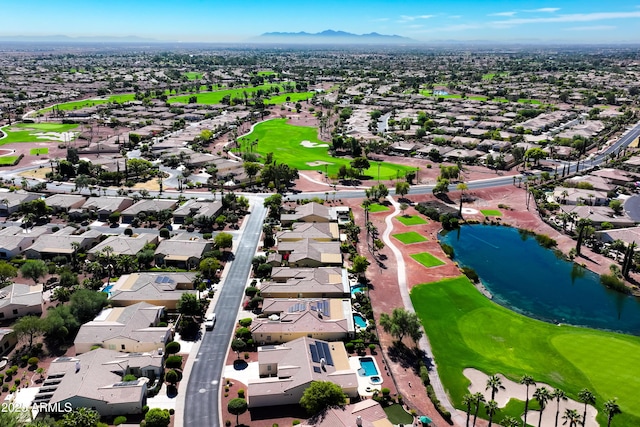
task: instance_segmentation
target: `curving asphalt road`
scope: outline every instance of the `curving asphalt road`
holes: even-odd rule
[[[183,426],[218,426],[222,425],[219,419],[219,402],[220,382],[236,321],[238,310],[240,306],[251,267],[251,262],[257,247],[266,211],[262,203],[254,203],[249,217],[235,252],[235,257],[226,276],[215,308],[217,320],[213,330],[205,332],[189,376],[189,381],[186,393],[183,420]]]

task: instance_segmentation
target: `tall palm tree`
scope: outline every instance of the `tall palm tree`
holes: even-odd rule
[[[461,182],[457,184],[456,188],[461,191],[460,199],[459,212],[458,211],[460,218],[462,215],[462,209],[464,196],[465,192],[468,188],[467,184],[463,182]]]
[[[519,382],[524,385],[526,386],[526,394],[525,407],[524,412],[523,427],[526,427],[527,423],[527,417],[529,402],[529,387],[531,386],[535,386],[536,384],[532,376],[526,374],[524,375],[523,375]]]
[[[502,419],[502,420],[500,424],[504,427],[518,427],[520,423],[517,419],[511,416],[507,416]]]
[[[498,405],[496,401],[492,400],[490,400],[486,405],[485,407],[487,414],[489,417],[489,422],[488,427],[492,427],[493,416],[494,416],[498,409]]]
[[[577,411],[578,410],[566,408],[563,417],[564,421],[563,425],[569,423],[569,427],[577,427],[580,422],[581,416]]]
[[[540,415],[538,425],[538,427],[541,427],[541,424],[543,412],[546,407],[548,401],[552,399],[552,396],[549,390],[545,387],[537,388],[533,395],[533,396],[537,401],[540,407]]]
[[[491,400],[493,401],[495,398],[496,393],[500,390],[504,390],[505,388],[502,383],[501,378],[496,375],[491,375],[487,380],[487,384],[485,390],[491,390]]]
[[[473,427],[475,427],[477,417],[481,404],[485,402],[485,398],[483,394],[479,392],[476,392],[476,393],[472,395],[475,406],[475,409],[473,423]]]
[[[587,407],[589,405],[594,405],[596,402],[596,398],[592,392],[589,389],[585,388],[578,393],[578,397],[580,401],[584,403],[584,411],[583,415],[582,422],[583,427],[584,427],[586,423]]]
[[[466,421],[466,427],[470,427],[469,426],[471,407],[474,402],[474,396],[469,393],[468,393],[463,396],[462,402],[466,409],[467,416]]]
[[[557,406],[555,421],[555,427],[559,426],[558,425],[558,421],[560,409],[559,407],[561,399],[562,400],[566,401],[568,399],[565,392],[563,390],[559,389],[554,389],[552,393],[551,394],[552,398],[556,400]]]
[[[604,411],[607,415],[608,422],[606,427],[610,427],[611,423],[612,420],[615,415],[621,413],[620,407],[619,406],[616,401],[616,399],[611,399],[607,401],[606,401],[604,405]]]

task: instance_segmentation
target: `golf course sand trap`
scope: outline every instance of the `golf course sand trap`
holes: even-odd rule
[[[470,208],[462,208],[462,214],[473,215],[477,214],[480,212],[476,209]]]
[[[32,134],[39,139],[53,141],[64,142],[71,141],[75,138],[76,134],[75,132],[41,132],[37,133]]]
[[[307,162],[307,166],[308,165],[312,167],[315,167],[327,165],[331,165],[334,163],[331,163],[323,161],[315,161],[313,162]]]
[[[328,144],[324,144],[316,143],[306,140],[304,140],[299,144],[306,148],[325,148],[330,146]]]
[[[526,386],[514,382],[508,379],[501,374],[497,374],[506,389],[496,392],[495,399],[501,409],[505,407],[509,400],[513,398],[524,402],[526,398]],[[491,397],[491,390],[486,390],[487,381],[489,376],[479,370],[468,368],[462,372],[471,382],[468,390],[472,394],[478,392],[482,393],[488,402]],[[550,400],[543,412],[542,421],[542,425],[554,425],[555,421],[557,404],[555,400]],[[559,424],[563,422],[562,417],[566,409],[576,409],[581,416],[584,412],[584,404],[569,399],[566,401],[560,401],[559,409],[560,407]],[[600,425],[596,421],[597,410],[593,406],[588,405],[585,427],[597,427]],[[529,410],[527,418],[527,424],[534,425],[538,425],[538,420],[540,415],[539,411]],[[537,383],[537,386],[529,386],[529,398],[533,401],[533,394],[536,389],[544,386],[551,392],[554,388],[544,383]]]
[[[6,149],[0,149],[0,156],[12,155],[15,151],[16,150]]]

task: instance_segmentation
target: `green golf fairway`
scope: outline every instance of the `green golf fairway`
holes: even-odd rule
[[[427,238],[420,234],[416,232],[408,232],[406,233],[394,234],[393,237],[405,244],[409,244],[427,241]]]
[[[483,215],[488,216],[502,216],[502,215],[501,211],[497,210],[482,210],[480,211]]]
[[[203,78],[203,74],[198,72],[187,72],[183,74],[183,75],[187,77],[187,79],[191,81],[199,79],[198,80]]]
[[[55,105],[58,110],[64,111],[75,110],[96,105],[104,104],[110,102],[117,103],[121,103],[135,100],[135,94],[131,93],[126,94],[122,94],[109,96],[107,99],[89,99],[77,101],[72,101]],[[38,113],[44,113],[53,110],[54,106],[38,110]]]
[[[295,102],[303,101],[309,99],[313,96],[313,92],[297,92],[295,93],[285,93],[270,97],[269,99],[265,101],[265,104],[271,105],[275,105],[282,104],[286,102]],[[289,100],[287,101],[287,97]]]
[[[169,103],[180,103],[187,104],[190,98],[196,95],[198,104],[203,104],[207,105],[212,104],[220,104],[223,98],[228,95],[231,99],[236,98],[241,98],[244,102],[244,93],[246,92],[248,96],[260,89],[266,90],[274,86],[279,86],[275,84],[265,84],[253,87],[242,87],[209,92],[192,93],[184,95],[170,97],[168,100]]]
[[[598,422],[606,426],[606,418],[602,411],[604,401],[617,398],[622,412],[612,421],[615,426],[640,426],[640,407],[637,403],[637,393],[640,388],[640,337],[563,325],[559,326],[529,318],[511,311],[489,300],[476,290],[465,276],[415,286],[411,292],[412,302],[430,340],[441,378],[456,407],[464,409],[461,402],[469,384],[462,372],[467,367],[476,368],[490,375],[500,372],[516,382],[524,374],[532,375],[537,382],[543,382],[562,389],[573,399],[577,401],[577,393],[583,388],[588,388],[597,396]],[[507,415],[518,416],[522,413],[524,404],[512,401],[508,409],[499,411],[500,417]]]
[[[396,217],[396,219],[406,226],[410,226],[417,225],[427,224],[427,221],[421,217],[416,215],[412,216],[403,216],[405,215]]]
[[[241,148],[244,144],[247,150],[250,143],[257,140],[258,144],[253,147],[253,151],[263,156],[270,152],[274,152],[274,159],[280,163],[285,163],[300,170],[312,170],[327,171],[329,175],[337,175],[340,165],[349,166],[350,159],[331,157],[328,152],[329,144],[318,139],[317,128],[313,127],[294,126],[286,123],[286,119],[272,119],[256,125],[251,133],[238,139]],[[390,163],[382,162],[379,169],[381,179],[385,180],[404,176],[408,172],[414,172],[415,168]],[[363,174],[374,178],[378,178],[378,163],[372,163],[368,170],[364,170]],[[303,141],[307,141],[306,146],[301,145]]]
[[[21,142],[45,142],[49,141],[64,142],[61,133],[71,131],[79,126],[75,124],[41,123],[36,124],[32,123],[18,123],[1,129],[6,134],[5,138],[0,139],[0,145]]]
[[[427,252],[422,252],[424,253],[419,253],[410,255],[410,257],[419,263],[428,268],[439,266],[446,264],[444,262],[433,255]]]

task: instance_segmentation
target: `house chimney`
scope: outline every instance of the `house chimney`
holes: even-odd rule
[[[362,425],[362,418],[361,416],[357,416],[356,420],[356,424],[358,427],[362,427],[363,423]]]

